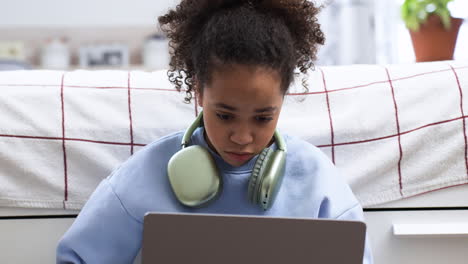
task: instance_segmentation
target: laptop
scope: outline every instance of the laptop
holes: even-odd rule
[[[170,213],[149,213],[144,216],[142,251],[142,264],[185,264],[189,263],[218,264],[258,264],[262,263],[273,264],[299,264],[303,263],[338,264],[362,264],[365,239],[366,226],[363,222],[330,220],[325,219],[287,218],[277,218],[258,216]]]

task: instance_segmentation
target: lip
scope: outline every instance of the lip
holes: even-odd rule
[[[235,160],[241,162],[247,161],[248,160],[253,157],[253,155],[252,153],[238,152],[224,152],[231,158],[229,159]]]

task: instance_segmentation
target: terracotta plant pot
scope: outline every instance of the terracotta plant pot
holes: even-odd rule
[[[416,32],[410,30],[410,33],[417,62],[448,60],[452,60],[455,48],[457,38],[460,27],[464,19],[456,18],[451,17],[451,28],[447,31],[443,26],[439,17],[435,15],[431,15],[425,24],[421,25],[420,30]]]

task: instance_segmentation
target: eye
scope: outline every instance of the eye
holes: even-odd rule
[[[233,116],[226,114],[216,113],[216,115],[220,120],[227,121],[233,118],[231,117]]]
[[[270,116],[258,116],[254,118],[256,119],[256,120],[261,123],[266,123],[274,119]]]

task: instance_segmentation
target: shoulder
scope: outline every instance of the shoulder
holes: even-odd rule
[[[139,150],[135,153],[126,161],[120,167],[130,167],[143,164],[147,162],[151,162],[152,163],[165,160],[165,157],[167,157],[167,161],[176,151],[180,150],[182,137],[184,132],[183,131],[179,131],[167,135],[156,140],[150,143]]]
[[[135,157],[143,155],[147,155],[151,153],[157,149],[166,148],[174,148],[178,149],[180,148],[180,144],[184,133],[184,131],[179,131],[167,135],[160,138],[150,143],[144,147],[138,152],[134,155]]]
[[[183,131],[179,131],[160,138],[145,146],[132,155],[132,156],[120,165],[114,172],[111,178],[111,183],[114,183],[120,176],[137,173],[143,171],[156,168],[164,167],[173,154],[180,150],[180,145],[183,134]]]
[[[144,214],[144,209],[150,204],[161,198],[166,192],[169,186],[167,180],[167,164],[171,157],[179,150],[183,132],[176,132],[163,137],[147,145],[143,148],[139,150],[126,161],[119,166],[108,178],[110,184],[116,195],[129,213],[139,220]]]
[[[288,135],[283,136],[287,146],[287,151],[288,161],[296,166],[305,166],[305,169],[310,169],[314,170],[319,169],[335,169],[333,164],[330,159],[326,156],[324,152],[312,144],[300,138],[294,136]]]
[[[302,194],[317,203],[318,216],[325,218],[336,218],[348,210],[355,207],[359,204],[348,183],[343,172],[335,166],[328,156],[320,149],[308,142],[299,138],[293,136],[285,135],[284,138],[288,148],[286,165],[287,181],[297,192],[299,188]]]

